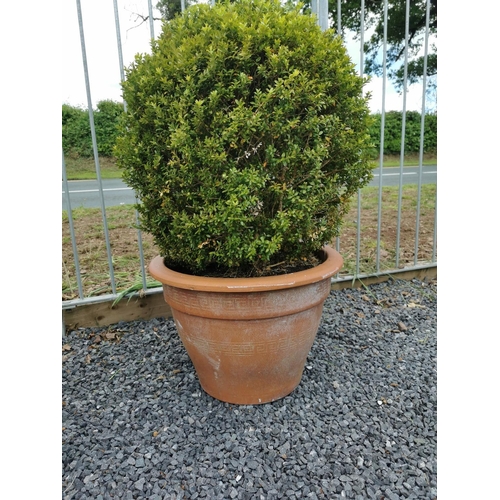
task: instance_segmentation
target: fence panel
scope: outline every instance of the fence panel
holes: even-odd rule
[[[374,186],[370,191],[360,190],[347,219],[345,230],[335,244],[346,260],[345,270],[334,277],[333,282],[349,281],[406,271],[434,268],[437,264],[436,226],[437,216],[437,189],[423,184],[426,105],[426,78],[429,38],[430,0],[426,3],[426,13],[420,130],[420,148],[416,172],[407,172],[405,165],[405,139],[407,131],[408,59],[410,0],[406,0],[404,57],[403,66],[401,141],[399,165],[388,174],[384,162],[386,119],[386,93],[389,82],[387,72],[387,57],[388,1],[384,0],[383,11],[384,20],[380,115],[380,148],[378,156],[378,172],[374,178]],[[154,253],[154,247],[147,236],[136,230],[136,249],[127,249],[129,260],[135,255],[136,271],[131,273],[129,261],[124,267],[125,256],[114,254],[110,233],[116,226],[114,209],[124,209],[124,207],[106,207],[106,191],[102,177],[86,47],[85,18],[81,0],[76,0],[78,24],[74,29],[79,30],[92,148],[95,166],[96,184],[104,244],[98,250],[86,248],[84,244],[92,238],[78,232],[79,223],[88,213],[75,206],[75,190],[69,184],[64,151],[62,157],[63,203],[63,249],[63,310],[79,305],[120,299],[127,292],[156,293],[158,284],[147,277],[146,264]],[[323,30],[333,26],[338,34],[342,33],[341,17],[342,1],[337,0],[336,18],[328,14],[328,0],[311,0],[311,9]],[[113,0],[117,53],[117,82],[124,80],[124,63],[119,13],[119,0]],[[365,0],[360,0],[359,60],[357,54],[351,55],[362,76],[365,71]],[[147,6],[150,38],[155,39],[152,0],[147,0]],[[394,187],[395,195],[384,186],[384,179],[387,175],[398,176],[398,181]],[[90,274],[99,268],[101,286],[88,286]],[[412,252],[408,244],[409,224],[414,219],[414,243]],[[404,184],[405,175],[417,175],[417,183]],[[385,241],[386,234],[393,233],[394,246],[390,249]],[[96,255],[82,268],[82,256],[86,257],[95,250]],[[136,210],[133,214],[135,226],[140,224]],[[122,230],[121,237],[131,234],[128,227]],[[424,252],[422,245],[422,235],[427,235]],[[423,201],[422,191],[425,186],[427,195]],[[185,10],[185,1],[181,0],[181,9]],[[91,32],[89,36],[99,36],[99,33]],[[425,230],[421,229],[425,215]]]

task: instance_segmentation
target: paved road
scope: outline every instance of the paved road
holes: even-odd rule
[[[383,186],[395,186],[399,185],[400,170],[399,167],[395,168],[383,168]],[[422,169],[422,184],[426,184],[437,183],[437,165],[425,166]],[[403,170],[403,184],[417,184],[419,176],[419,167],[405,167]],[[374,170],[374,177],[369,185],[372,186],[379,186],[379,168]]]
[[[82,207],[95,208],[100,208],[100,196],[98,186],[98,182],[94,180],[80,181],[69,181],[70,204],[72,208]],[[107,207],[111,206],[135,203],[135,196],[132,190],[120,179],[103,179],[102,182],[105,205]],[[399,168],[383,168],[383,186],[392,186],[399,185]],[[419,171],[418,167],[405,167],[403,173],[403,184],[414,184],[418,183],[418,179]],[[437,183],[437,170],[436,166],[424,166],[422,172],[422,183]],[[373,186],[379,186],[379,169],[374,169],[374,177],[369,185]],[[67,210],[67,197],[65,193],[63,183],[62,196],[62,209]]]
[[[93,208],[100,208],[101,206],[99,187],[97,180],[82,180],[78,181],[68,181],[71,207],[74,208],[80,207]],[[126,204],[131,204],[135,203],[135,196],[133,190],[129,187],[120,179],[103,179],[102,182],[105,205],[107,207]],[[62,183],[62,209],[67,211],[67,197],[64,188],[64,183]]]

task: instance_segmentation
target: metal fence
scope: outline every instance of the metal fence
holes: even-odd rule
[[[404,163],[408,81],[408,41],[410,0],[406,0],[406,40],[404,56],[404,82],[402,94],[402,115],[401,148],[399,166],[391,169],[391,175],[396,178],[396,209],[392,203],[390,215],[393,219],[394,247],[389,250],[395,257],[389,262],[383,260],[388,251],[382,244],[382,235],[384,228],[383,197],[384,159],[385,103],[388,80],[386,68],[387,44],[387,17],[388,1],[384,1],[384,36],[382,49],[382,64],[383,70],[382,89],[379,168],[376,187],[375,206],[371,209],[377,213],[377,220],[371,222],[372,243],[368,253],[362,245],[366,238],[363,228],[363,193],[359,191],[352,213],[355,218],[350,221],[351,259],[351,272],[339,273],[332,281],[348,281],[376,276],[395,274],[402,271],[436,268],[436,239],[437,195],[434,195],[433,206],[424,208],[427,223],[425,231],[425,245],[427,250],[423,256],[421,233],[424,137],[424,122],[426,115],[426,74],[428,53],[430,0],[427,1],[425,38],[424,45],[424,69],[422,85],[422,97],[419,158],[417,167],[413,173],[417,180],[411,187],[413,195],[412,238],[413,256],[408,257],[408,238],[402,233],[403,203],[406,186],[403,181],[405,173]],[[73,214],[71,190],[67,176],[64,153],[62,159],[63,200],[67,208],[67,221],[73,256],[72,273],[76,286],[75,297],[62,302],[63,310],[95,302],[114,301],[123,295],[124,290],[117,286],[115,275],[120,269],[114,259],[111,242],[95,127],[92,96],[86,51],[86,35],[81,0],[76,0],[79,32],[96,176],[104,238],[103,259],[106,259],[109,272],[108,289],[105,293],[85,294]],[[317,16],[319,25],[325,30],[331,24],[341,33],[341,18],[342,0],[337,0],[337,19],[328,18],[328,0],[311,0],[312,13]],[[141,293],[157,293],[147,274],[142,233],[137,230],[138,282],[135,290],[143,289]],[[124,79],[124,70],[118,0],[113,0],[117,49],[118,54],[117,81]],[[360,0],[361,18],[359,65],[359,74],[364,75],[364,0]],[[147,0],[150,37],[155,39],[152,1]],[[342,236],[336,240],[337,249],[342,253],[346,247]],[[403,242],[406,247],[406,258],[401,255]],[[367,272],[364,265],[368,261],[372,264]],[[186,6],[181,0],[182,10]],[[99,36],[92,32],[89,36]],[[63,269],[68,267],[63,261]],[[137,212],[135,216],[138,223]]]

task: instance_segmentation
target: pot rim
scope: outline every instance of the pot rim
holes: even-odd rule
[[[184,289],[201,291],[229,293],[240,292],[251,292],[283,289],[297,287],[321,281],[331,277],[339,271],[343,264],[343,259],[339,252],[327,245],[323,247],[323,251],[326,255],[325,261],[313,268],[302,271],[286,274],[262,277],[236,278],[222,278],[198,276],[181,273],[166,267],[161,256],[155,257],[148,266],[149,273],[162,284]]]

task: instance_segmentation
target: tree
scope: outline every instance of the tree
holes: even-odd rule
[[[181,0],[159,0],[156,5],[156,9],[161,13],[162,19],[169,20],[173,19],[174,17],[182,12]],[[191,0],[185,0],[185,8],[186,8],[193,3],[196,3]]]
[[[397,90],[402,90],[404,75],[405,30],[406,0],[388,0],[387,21],[387,48],[386,61],[388,70],[388,76],[394,84]],[[410,0],[409,19],[408,52],[408,84],[416,83],[422,78],[424,70],[424,56],[419,54],[424,45],[426,22],[426,0]],[[365,64],[364,72],[381,77],[383,68],[379,58],[380,50],[383,46],[384,32],[384,2],[380,0],[365,0],[364,23],[365,31],[373,29],[373,33],[368,41],[364,42]],[[359,40],[359,34],[361,30],[361,0],[341,0],[341,24],[344,35],[347,30],[356,33],[355,38]],[[427,77],[437,76],[437,47],[430,43],[427,61]],[[437,0],[430,0],[429,25],[429,34],[437,35]],[[329,0],[329,12],[335,25],[338,16],[338,0]],[[435,79],[431,79],[431,85],[435,85]]]

